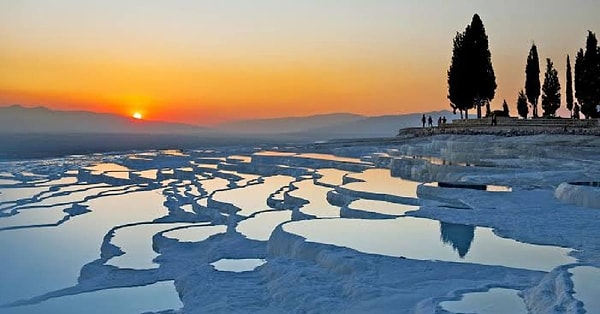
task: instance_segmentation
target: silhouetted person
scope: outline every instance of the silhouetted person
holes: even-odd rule
[[[429,116],[428,121],[428,125],[429,127],[433,127],[433,120],[431,116]]]
[[[426,120],[426,118],[424,114],[423,114],[422,118],[421,121],[422,119],[422,124],[423,128],[425,128]]]
[[[447,120],[445,116],[443,116],[442,119],[442,123],[445,125],[447,122]]]
[[[443,118],[439,117],[437,122],[437,126],[440,127],[442,123],[442,119]]]
[[[497,124],[497,118],[495,113],[493,113],[492,116],[492,120],[491,124],[492,126],[496,126]]]

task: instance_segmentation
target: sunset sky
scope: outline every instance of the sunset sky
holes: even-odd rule
[[[361,0],[213,0],[113,0],[98,1],[64,0],[2,0],[0,4],[0,106],[16,104],[41,105],[60,110],[86,110],[131,116],[135,112],[141,112],[146,119],[174,121],[196,124],[211,124],[231,120],[348,112],[370,115],[396,114],[448,109],[446,73],[451,57],[452,40],[457,31],[463,31],[474,13],[479,13],[486,27],[498,86],[492,107],[498,109],[505,98],[514,113],[517,93],[524,85],[524,69],[527,54],[533,40],[537,44],[543,70],[546,56],[552,58],[559,73],[564,94],[565,58],[584,46],[588,29],[600,34],[600,8],[596,0],[504,1],[441,0],[437,1]]]

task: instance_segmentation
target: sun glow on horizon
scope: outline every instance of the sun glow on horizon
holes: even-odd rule
[[[143,117],[141,113],[137,112],[135,112],[132,116],[134,119],[141,120]]]

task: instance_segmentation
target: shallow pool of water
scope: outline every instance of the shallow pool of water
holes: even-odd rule
[[[39,202],[32,204],[38,206],[48,206],[56,204],[74,203],[78,203],[82,202],[91,197],[96,197],[101,195],[101,194],[113,191],[120,191],[125,187],[112,187],[107,185],[101,184],[96,185],[81,185],[76,189],[68,190],[74,186],[63,187],[57,192],[68,192],[63,195],[59,195],[50,197],[44,199]]]
[[[222,259],[210,264],[218,271],[233,272],[243,272],[252,271],[258,267],[266,263],[266,260],[262,259]]]
[[[183,305],[179,298],[178,294],[172,281],[166,281],[138,287],[118,288],[102,290],[50,299],[39,304],[18,307],[6,308],[2,308],[2,313],[9,314],[45,314],[49,313],[76,314],[84,313],[89,314],[103,314],[107,313],[116,314],[122,314],[156,312],[167,310],[176,310],[182,307]]]
[[[321,169],[317,169],[317,173],[323,176],[317,180],[318,182],[329,185],[333,185],[338,186],[343,184],[342,180],[344,175],[345,175],[350,172],[346,171],[332,168],[325,168]]]
[[[208,164],[198,163],[194,165],[200,170],[205,170],[203,171],[210,170],[217,170],[218,168],[218,164]]]
[[[203,180],[199,181],[200,184],[202,189],[209,195],[214,192],[218,190],[221,190],[226,189],[229,182],[228,180],[221,178],[211,178],[213,179]]]
[[[20,181],[9,179],[0,179],[0,185],[12,185],[17,184],[22,182]]]
[[[188,223],[154,223],[131,226],[116,230],[114,237],[111,239],[111,243],[119,247],[125,254],[118,256],[112,258],[105,263],[111,265],[121,268],[136,269],[148,269],[157,268],[158,264],[154,263],[153,259],[159,255],[152,249],[152,240],[154,235],[164,230],[189,225]]]
[[[164,236],[171,239],[175,239],[181,242],[199,242],[203,241],[207,239],[211,236],[218,234],[225,233],[228,227],[221,225],[195,224],[195,225],[189,227],[181,228],[163,233],[163,237]]]
[[[451,224],[453,228],[447,229],[448,225],[443,225],[438,221],[427,219],[408,217],[401,217],[396,219],[380,220],[338,219],[326,219],[292,222],[282,225],[285,231],[305,237],[309,241],[336,245],[350,248],[366,253],[377,254],[421,260],[436,260],[493,265],[536,270],[549,271],[557,266],[575,262],[574,258],[567,256],[571,249],[522,243],[511,239],[500,238],[493,233],[491,229],[461,225],[464,228],[456,228],[456,224]]]
[[[108,196],[88,201],[89,208],[91,212],[74,217],[59,227],[50,227],[0,231],[0,252],[2,252],[2,267],[0,267],[0,277],[3,281],[0,285],[0,304],[19,299],[31,297],[54,290],[68,287],[76,284],[82,266],[100,257],[100,247],[104,236],[112,227],[137,222],[150,221],[163,216],[167,213],[167,209],[162,205],[163,199],[162,195],[153,191],[146,191],[117,196]]]
[[[457,313],[477,313],[486,314],[490,313],[499,314],[528,314],[526,306],[522,298],[518,296],[518,290],[499,288],[493,288],[485,292],[474,292],[463,295],[462,299],[457,301],[449,301],[441,302],[440,305],[444,310]]]
[[[266,201],[270,194],[285,186],[289,185],[293,178],[288,176],[276,175],[278,176],[266,177],[263,183],[246,186],[246,187],[217,192],[212,196],[215,200],[231,204],[241,209],[242,210],[237,213],[242,216],[249,216],[256,212],[264,210],[269,208]]]
[[[150,170],[146,170],[135,172],[133,172],[137,174],[142,178],[152,180],[156,180],[158,171],[157,169],[148,169]]]
[[[389,169],[368,169],[361,173],[351,174],[348,176],[350,177],[362,180],[365,182],[354,182],[343,185],[343,187],[353,190],[382,194],[395,195],[400,196],[417,198],[416,189],[420,182],[406,180],[396,177],[392,177]]]
[[[128,160],[141,161],[151,161],[154,159],[150,158],[147,158],[140,155],[131,155],[127,157]]]
[[[0,203],[13,202],[19,200],[28,199],[38,194],[49,190],[49,187],[45,186],[37,187],[7,188],[0,188]]]
[[[183,153],[183,151],[175,149],[169,149],[167,150],[161,150],[160,153],[165,155],[172,156],[182,157],[189,156],[188,154]]]
[[[411,211],[418,210],[419,206],[406,205],[406,204],[393,203],[384,201],[361,199],[359,199],[352,202],[348,205],[349,208],[369,212],[371,212],[388,215],[404,215],[406,212]]]
[[[252,159],[252,157],[251,156],[237,155],[232,155],[227,157],[227,161],[231,161],[230,160],[234,162],[250,163]]]
[[[248,218],[239,222],[236,228],[236,230],[246,237],[250,239],[261,241],[267,241],[275,228],[282,223],[291,220],[292,214],[292,210],[282,210],[280,211],[273,211],[258,213],[254,217]]]
[[[174,174],[174,169],[160,169],[159,172],[163,175],[170,177],[172,177]]]
[[[303,158],[308,158],[313,159],[330,161],[345,162],[349,163],[366,164],[370,164],[360,160],[359,158],[343,157],[330,154],[312,153],[300,153],[302,154],[298,154],[294,157]]]
[[[16,215],[4,217],[0,217],[0,229],[19,226],[26,226],[48,224],[55,224],[68,215],[63,210],[70,207],[70,205],[61,205],[63,206],[58,206],[43,208],[28,209],[22,210]]]
[[[122,171],[109,171],[104,173],[105,176],[113,178],[125,180],[129,180],[130,178],[130,172]]]
[[[65,185],[69,185],[76,184],[78,181],[77,177],[73,176],[67,176],[59,179],[53,180],[43,183],[44,186]]]
[[[309,203],[303,205],[300,209],[300,211],[306,214],[312,215],[319,218],[336,217],[340,217],[340,208],[329,204],[326,198],[328,192],[333,189],[313,184],[313,180],[304,180],[293,184],[299,189],[289,192],[289,195],[309,201]]]
[[[260,156],[266,156],[285,157],[292,156],[296,155],[296,153],[290,152],[269,151],[261,151],[253,154],[253,155]]]
[[[572,279],[574,286],[574,290],[575,292],[574,297],[584,303],[584,309],[590,314],[600,313],[600,268],[588,266],[580,266],[569,269],[569,271],[572,275]]]

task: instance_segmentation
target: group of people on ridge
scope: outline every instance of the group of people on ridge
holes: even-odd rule
[[[431,116],[428,117],[428,120],[425,115],[423,113],[421,121],[424,129],[427,122],[428,127],[433,127],[433,120]],[[438,118],[437,125],[438,127],[446,124],[447,120],[445,116],[441,116]]]

